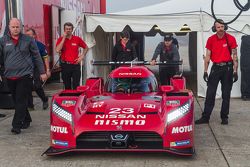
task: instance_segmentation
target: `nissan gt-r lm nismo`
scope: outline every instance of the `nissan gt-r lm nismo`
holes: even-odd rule
[[[50,128],[51,138],[51,147],[44,153],[47,155],[54,155],[76,151],[96,151],[127,152],[168,152],[181,155],[193,155],[194,151],[194,101],[192,92],[186,88],[184,76],[176,76],[171,79],[171,85],[166,85],[158,86],[157,81],[153,73],[145,66],[132,65],[130,66],[121,66],[111,72],[104,85],[103,78],[88,78],[84,86],[80,86],[75,90],[65,90],[54,95],[52,99]]]

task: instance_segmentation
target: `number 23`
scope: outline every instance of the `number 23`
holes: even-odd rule
[[[111,108],[109,114],[130,114],[134,113],[134,108]]]

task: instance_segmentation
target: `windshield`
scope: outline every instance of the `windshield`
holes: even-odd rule
[[[141,93],[156,92],[158,87],[155,77],[150,76],[152,77],[142,78],[109,78],[109,79],[106,84],[105,88],[107,92],[115,93],[119,92],[126,93]]]

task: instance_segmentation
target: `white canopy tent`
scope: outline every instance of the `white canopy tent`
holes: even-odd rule
[[[157,25],[163,32],[179,32],[182,26],[186,24],[190,27],[191,31],[197,32],[197,86],[198,96],[205,96],[206,84],[202,79],[203,73],[203,56],[205,52],[205,44],[208,37],[213,34],[211,30],[211,27],[214,21],[210,14],[210,10],[211,0],[191,0],[187,1],[177,0],[170,0],[165,2],[151,6],[128,11],[124,11],[119,13],[102,15],[96,14],[85,14],[86,31],[91,34],[92,32],[96,39],[97,48],[100,49],[100,47],[108,52],[105,57],[108,58],[108,54],[110,54],[110,47],[113,43],[112,32],[121,32],[127,24],[134,32],[147,32],[151,30],[153,26]],[[240,31],[250,35],[249,19],[250,21],[250,12],[248,11],[241,16],[233,23],[229,25],[229,33],[235,36],[240,47],[242,33],[237,32]],[[232,2],[232,4],[226,0],[215,0],[215,12],[219,13],[217,17],[222,19],[227,22],[235,17],[235,15],[238,11]],[[240,69],[239,72],[239,81],[233,85],[232,97],[241,97],[240,88]],[[94,47],[90,57],[95,59],[98,51]],[[220,88],[217,89],[218,96],[221,96]],[[100,26],[106,34],[100,33]],[[240,56],[239,49],[238,50],[238,55]],[[105,52],[99,51],[103,54]],[[94,34],[100,34],[98,36]]]

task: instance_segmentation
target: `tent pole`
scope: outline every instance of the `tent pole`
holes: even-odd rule
[[[201,29],[202,37],[201,35],[202,40],[202,44],[203,54],[203,60],[205,58],[205,54],[204,45],[204,31],[203,22],[204,24],[203,19],[202,11],[200,8],[200,19]]]

